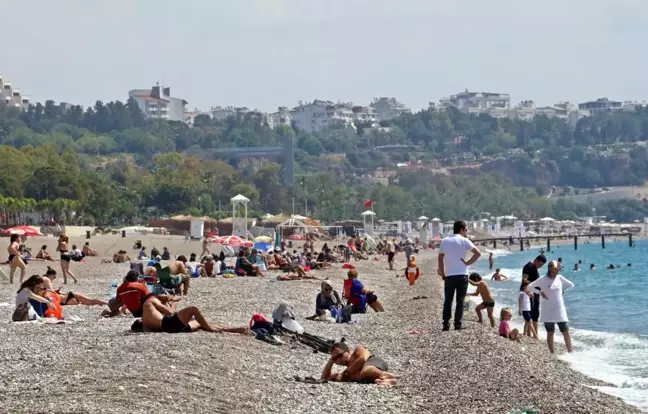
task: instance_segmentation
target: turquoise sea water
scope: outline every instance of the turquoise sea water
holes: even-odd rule
[[[648,240],[637,241],[635,247],[630,248],[627,241],[606,243],[606,249],[602,249],[600,241],[592,239],[590,244],[580,244],[575,252],[573,245],[553,246],[552,252],[546,253],[548,260],[556,260],[561,256],[563,264],[562,275],[577,285],[566,292],[564,296],[573,336],[574,352],[561,357],[576,369],[588,375],[613,384],[618,387],[601,387],[602,391],[607,392],[648,410],[648,309],[646,298],[648,286]],[[501,307],[512,307],[517,315],[517,303],[522,267],[538,255],[538,248],[524,252],[514,251],[492,250],[495,256],[495,268],[500,268],[502,273],[509,277],[510,281],[488,282],[498,302],[497,317]],[[488,269],[487,254],[473,268],[489,280],[492,273]],[[573,271],[574,265],[581,259],[581,271]],[[610,264],[621,266],[612,270],[605,269]],[[592,262],[598,268],[593,271],[588,270]],[[540,271],[541,277],[547,270],[546,264]],[[515,322],[520,325],[523,321],[519,317]],[[544,338],[544,329],[540,326],[540,333]],[[557,333],[557,340],[562,337]]]

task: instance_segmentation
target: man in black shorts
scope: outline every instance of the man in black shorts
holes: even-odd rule
[[[547,260],[545,256],[541,254],[535,258],[532,262],[529,262],[524,266],[523,271],[522,280],[531,283],[540,278],[538,269],[545,265]],[[534,296],[531,302],[531,319],[534,327],[537,333],[537,328],[539,316],[540,300],[540,293],[533,292]]]
[[[150,296],[143,305],[143,312],[141,323],[137,322],[132,326],[132,330],[139,330],[145,328],[150,331],[156,332],[175,333],[187,333],[202,330],[215,333],[224,333],[222,332],[245,334],[249,332],[248,326],[234,327],[229,327],[211,324],[207,321],[198,308],[194,306],[188,307],[175,312],[175,302],[169,306],[165,305],[156,297]]]

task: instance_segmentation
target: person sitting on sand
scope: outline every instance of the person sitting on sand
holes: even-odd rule
[[[72,249],[70,252],[70,256],[71,260],[79,262],[83,260],[84,256],[81,250],[77,248],[77,246],[76,245],[72,245]]]
[[[45,288],[42,277],[37,275],[33,275],[24,281],[17,292],[15,303],[16,307],[12,316],[12,322],[19,322],[35,319],[38,317],[36,312],[33,309],[30,303],[31,300],[45,304],[49,307],[53,306],[50,301],[42,296],[42,294],[45,290]]]
[[[358,273],[356,269],[350,269],[347,274],[347,280],[344,281],[344,296],[353,306],[353,313],[366,313],[366,306],[368,305],[376,312],[384,312],[383,306],[373,291],[367,290],[358,278]]]
[[[125,250],[119,250],[118,252],[113,255],[112,263],[125,263],[131,260],[129,256]]]
[[[52,261],[56,260],[51,256],[51,254],[47,252],[47,245],[43,245],[37,254],[36,258],[39,259],[48,261]]]
[[[216,262],[211,254],[207,255],[200,271],[201,273],[201,277],[215,277],[220,271],[216,271],[217,264],[221,262]]]
[[[501,311],[500,316],[499,335],[513,341],[521,341],[521,337],[518,329],[511,330],[509,323],[512,317],[512,310],[509,308],[503,308]]]
[[[145,261],[143,260],[148,260],[148,256],[146,252],[146,247],[142,246],[142,247],[138,254],[137,259],[138,260],[140,260]]]
[[[146,284],[139,280],[139,276],[136,271],[130,270],[126,275],[122,283],[117,289],[115,297],[108,302],[109,309],[102,312],[101,317],[111,317],[116,316],[120,313],[120,309],[124,308],[130,312],[133,316],[138,318],[142,316],[143,312],[143,304],[149,296],[156,296],[162,303],[176,302],[180,301],[181,297],[166,295],[152,295],[148,290]]]
[[[495,281],[499,281],[508,280],[508,277],[505,275],[501,273],[501,269],[496,269],[491,278],[491,280]]]
[[[385,386],[395,385],[398,377],[388,372],[388,365],[383,359],[371,354],[367,349],[361,346],[356,347],[352,353],[347,343],[342,342],[338,342],[333,345],[330,357],[322,373],[321,378],[329,381],[350,382],[355,382],[368,384],[387,385]],[[333,373],[332,370],[334,364],[347,367],[342,373]]]
[[[84,257],[86,256],[90,257],[94,257],[98,256],[98,254],[97,250],[90,248],[90,242],[86,242],[83,247],[82,252]]]
[[[321,292],[317,295],[316,300],[316,309],[315,316],[312,318],[320,317],[326,314],[327,310],[329,313],[331,308],[337,308],[342,305],[342,301],[337,291],[334,290],[330,281],[326,280],[321,282]]]
[[[157,297],[149,297],[143,305],[143,312],[141,323],[136,322],[133,326],[134,330],[144,329],[154,332],[177,333],[188,333],[200,330],[215,333],[230,333],[247,334],[249,330],[248,326],[234,327],[229,327],[211,324],[207,321],[198,308],[194,306],[187,307],[176,312],[174,302],[170,306],[163,304]]]
[[[171,260],[171,255],[167,247],[163,247],[163,251],[161,255],[162,260]]]
[[[89,306],[98,305],[107,305],[108,303],[102,300],[96,299],[92,299],[78,292],[73,292],[61,293],[62,288],[54,289],[53,282],[57,277],[57,271],[48,266],[45,274],[42,278],[46,291],[54,292],[59,295],[61,305],[85,305]]]
[[[475,308],[479,323],[483,323],[482,312],[486,308],[491,327],[495,328],[495,319],[493,314],[495,303],[489,288],[486,282],[482,280],[481,276],[477,273],[472,273],[469,277],[469,283],[478,289],[474,292],[467,295],[476,296],[482,295],[482,303]]]
[[[259,269],[258,265],[251,263],[249,259],[247,258],[244,250],[241,250],[238,257],[235,268],[235,273],[240,276],[259,276]]]
[[[183,296],[187,296],[190,285],[190,277],[188,268],[186,267],[187,259],[184,255],[177,256],[177,260],[173,260],[169,262],[168,266],[171,276],[175,283],[178,288],[182,288],[183,292]]]

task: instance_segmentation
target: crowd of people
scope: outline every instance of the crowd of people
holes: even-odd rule
[[[564,291],[574,287],[573,283],[560,274],[562,267],[561,259],[549,261],[546,275],[541,277],[539,271],[547,262],[545,254],[541,254],[532,261],[526,264],[523,269],[518,299],[518,311],[525,321],[523,330],[511,329],[510,323],[513,313],[512,308],[503,308],[500,313],[498,335],[514,341],[520,341],[523,336],[538,338],[538,322],[542,322],[546,331],[548,348],[552,354],[555,350],[554,341],[556,325],[562,334],[568,352],[572,352],[572,346],[568,323],[568,318],[563,296]],[[496,324],[494,316],[495,300],[487,282],[477,273],[469,273],[468,268],[479,259],[481,253],[467,236],[468,226],[464,221],[456,221],[454,225],[452,235],[441,240],[438,261],[438,273],[444,281],[443,331],[449,330],[454,296],[456,295],[456,307],[454,315],[454,328],[458,330],[462,329],[464,302],[469,284],[477,288],[471,295],[481,297],[482,301],[475,309],[479,323],[483,321],[482,311],[486,310],[491,327],[495,328]],[[498,268],[490,280],[501,281],[507,279]],[[494,260],[492,252],[489,257],[489,269],[493,268]],[[466,260],[468,253],[471,257]]]

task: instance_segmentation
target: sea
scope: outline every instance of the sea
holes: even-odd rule
[[[575,288],[567,290],[564,296],[572,335],[573,354],[564,353],[559,358],[569,363],[573,369],[616,386],[595,387],[603,392],[619,397],[629,403],[648,410],[648,309],[646,297],[648,293],[648,240],[637,240],[634,247],[630,247],[628,241],[606,242],[606,249],[602,248],[601,242],[593,238],[587,243],[579,244],[577,251],[572,244],[555,245],[546,255],[549,261],[562,258],[563,268],[561,274],[575,284]],[[519,247],[511,247],[512,250],[490,249],[495,258],[494,269],[499,268],[510,280],[498,282],[489,280],[492,274],[488,267],[488,254],[483,254],[481,259],[470,269],[478,272],[487,280],[496,300],[495,315],[498,319],[500,308],[511,307],[515,315],[513,325],[519,328],[524,324],[522,318],[517,316],[517,302],[523,266],[541,253],[538,247],[520,253]],[[542,340],[546,338],[544,329],[540,323],[539,333]],[[557,330],[555,342],[564,344],[562,337]],[[546,275],[548,265],[540,268],[540,276]],[[575,272],[574,265],[580,261],[580,270]],[[589,270],[591,264],[595,264],[596,270]],[[606,269],[611,263],[615,269]]]

